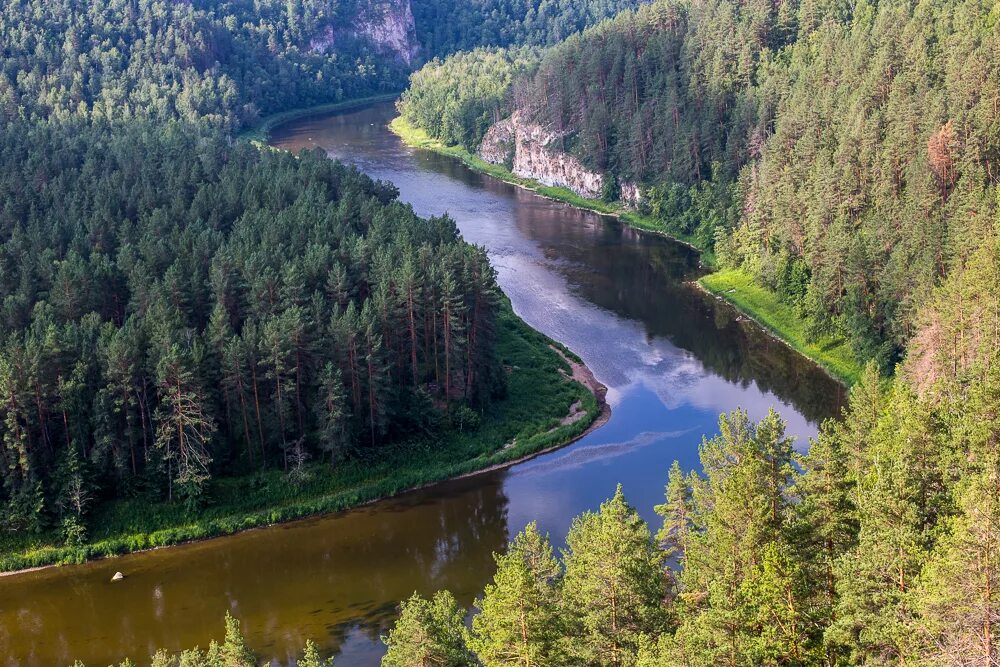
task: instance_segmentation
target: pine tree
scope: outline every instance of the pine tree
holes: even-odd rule
[[[992,665],[1000,664],[1000,458],[994,453],[982,473],[962,480],[958,490],[960,512],[947,525],[948,532],[929,559],[914,595],[919,617],[914,623],[923,640],[919,658],[929,664],[951,665],[956,664]]]
[[[335,368],[332,363],[327,363],[320,374],[318,402],[316,409],[319,425],[318,434],[320,450],[328,455],[331,463],[335,463],[344,453],[350,441],[349,423],[350,417],[349,405],[340,370]]]
[[[665,503],[656,506],[655,511],[665,520],[657,536],[657,540],[664,551],[667,559],[676,559],[679,569],[683,568],[694,520],[694,511],[691,484],[681,469],[679,462],[675,460],[670,468],[665,494]]]
[[[809,579],[813,581],[818,595],[815,601],[817,621],[826,627],[834,620],[834,609],[837,603],[836,572],[837,563],[856,543],[859,527],[857,511],[853,502],[854,484],[849,477],[849,463],[836,426],[831,422],[825,422],[817,439],[811,442],[808,454],[802,460],[803,474],[796,480],[794,492],[799,501],[795,507],[796,521],[793,540],[799,561],[807,570]],[[833,645],[827,647],[827,664],[833,664],[837,661]]]
[[[743,410],[720,417],[720,436],[703,442],[700,453],[706,480],[691,482],[694,530],[688,540],[684,569],[678,576],[679,627],[674,640],[658,647],[669,653],[661,659],[725,665],[791,662],[804,662],[820,643],[812,614],[812,593],[795,551],[790,506],[794,473],[790,440],[784,436],[784,423],[773,410],[759,424],[753,424]]]
[[[320,657],[318,650],[312,640],[307,640],[304,650],[302,658],[297,661],[297,667],[334,667],[334,662],[333,658],[328,659],[324,659]]]
[[[466,646],[467,631],[464,624],[465,611],[459,607],[450,593],[443,591],[438,593],[429,601],[416,594],[402,604],[400,616],[392,630],[382,639],[388,649],[381,662],[382,667],[472,667],[475,663],[474,657]]]
[[[188,503],[197,503],[210,477],[209,467],[211,462],[210,445],[216,426],[209,410],[204,391],[197,381],[191,367],[190,353],[182,350],[178,344],[173,344],[157,365],[157,383],[160,404],[156,413],[157,426],[155,443],[167,465],[168,484],[168,498],[173,499],[175,483],[179,492]]]
[[[203,661],[194,662],[191,664],[208,667],[256,667],[257,662],[253,652],[247,645],[240,628],[240,622],[227,611],[225,618],[225,624],[226,628],[224,641],[221,645],[213,641],[208,650]],[[183,657],[180,662],[181,667],[186,665]]]
[[[562,572],[547,537],[540,534],[533,522],[512,541],[506,554],[496,554],[497,570],[492,584],[487,585],[483,597],[475,603],[480,612],[473,618],[473,637],[469,643],[481,663],[487,667],[543,667],[563,664],[565,659],[559,645],[560,629],[557,585]]]
[[[663,611],[660,606],[665,596],[665,583],[662,569],[663,555],[655,546],[647,525],[627,503],[619,486],[613,498],[602,504],[599,512],[583,514],[575,519],[567,537],[567,549],[564,556],[566,570],[562,588],[562,606],[567,625],[566,649],[572,662],[583,665],[634,665],[641,634],[657,635],[663,628]]]

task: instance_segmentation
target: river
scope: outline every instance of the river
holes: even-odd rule
[[[469,170],[454,159],[406,148],[385,127],[394,112],[390,103],[356,111],[299,120],[274,132],[273,145],[286,149],[321,148],[376,178],[392,182],[420,216],[451,214],[468,241],[485,246],[516,312],[530,324],[573,349],[607,387],[612,416],[607,424],[571,446],[506,470],[447,483],[347,512],[246,532],[238,535],[77,566],[36,571],[0,578],[0,653],[6,666],[36,667],[71,664],[74,658],[101,667],[128,655],[143,665],[154,648],[180,650],[220,637],[225,609],[240,618],[249,643],[261,656],[286,665],[310,637],[344,667],[377,665],[383,648],[378,638],[392,623],[398,601],[416,590],[424,594],[448,587],[467,606],[493,574],[492,554],[533,519],[560,544],[573,516],[597,507],[621,482],[627,497],[651,523],[673,459],[695,469],[701,436],[716,433],[718,413],[740,407],[759,418],[774,405],[804,448],[820,421],[839,412],[845,391],[815,366],[765,334],[724,303],[698,292],[688,282],[701,273],[696,253],[683,245],[627,228],[614,219],[571,208]],[[116,569],[128,573],[125,582],[109,583]]]

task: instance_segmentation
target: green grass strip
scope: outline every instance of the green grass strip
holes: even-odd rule
[[[725,269],[705,276],[698,282],[708,291],[723,298],[751,317],[764,328],[800,353],[815,361],[835,378],[848,385],[855,383],[860,376],[862,369],[846,340],[841,337],[824,336],[814,340],[809,336],[806,321],[801,317],[793,306],[781,300],[776,293],[756,283],[751,276],[741,270]]]

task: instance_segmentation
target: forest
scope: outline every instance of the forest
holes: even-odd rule
[[[325,26],[350,20],[357,13],[359,2],[310,1],[286,2],[277,0],[217,2],[205,1],[160,3],[147,0],[123,2],[100,0],[80,4],[72,0],[15,0],[0,7],[0,38],[4,56],[0,65],[0,118],[34,120],[77,116],[94,120],[179,119],[233,131],[269,113],[396,90],[405,82],[407,66],[361,39],[345,39],[335,52],[310,46]]]
[[[754,424],[742,410],[720,416],[718,435],[700,444],[701,471],[685,472],[675,463],[669,473],[664,500],[655,510],[664,519],[655,536],[620,490],[598,510],[575,518],[560,555],[532,523],[496,559],[497,573],[476,601],[471,630],[464,625],[465,612],[445,590],[429,600],[416,595],[403,604],[402,616],[385,639],[388,648],[383,667],[414,665],[625,665],[643,667],[686,665],[993,665],[1000,659],[1000,560],[1000,337],[1000,246],[995,232],[937,290],[919,315],[920,333],[894,381],[881,378],[873,361],[853,389],[842,419],[827,421],[805,454],[796,450],[776,412]]]
[[[479,47],[532,46],[544,46],[556,44],[583,29],[628,9],[632,9],[650,0],[414,0],[413,9],[418,36],[425,54],[430,57],[438,57]]]
[[[176,119],[212,125],[227,131],[242,129],[268,114],[402,90],[411,65],[392,45],[373,43],[361,29],[402,4],[381,0],[244,0],[175,2],[94,0],[82,4],[73,0],[13,0],[0,6],[0,118],[34,120],[77,116],[101,120]],[[640,0],[591,0],[579,2],[414,0],[414,48],[418,61],[481,45],[552,44],[595,22],[638,4]]]
[[[378,41],[369,24],[405,16],[411,7],[373,0],[273,0],[165,3],[142,0],[89,2],[18,0],[0,7],[0,202],[0,522],[4,555],[35,544],[86,547],[94,512],[115,500],[162,500],[194,512],[213,504],[213,480],[280,469],[294,483],[311,466],[363,462],[386,448],[423,447],[434,437],[475,430],[495,398],[504,397],[507,380],[497,350],[498,316],[505,308],[484,251],[463,243],[451,219],[420,220],[396,199],[396,189],[315,155],[289,156],[234,143],[232,136],[270,114],[399,90],[414,63],[487,39],[473,7],[447,39],[430,34],[427,19],[440,3],[422,0],[411,5],[419,19],[412,46]],[[496,3],[488,11],[506,25],[520,12],[533,16],[515,38],[549,44],[636,1],[582,3],[570,13],[547,3]],[[563,383],[552,359],[547,357],[515,379]],[[545,344],[512,325],[518,354]],[[4,567],[46,563],[80,553],[15,559]],[[507,405],[511,422],[485,436],[490,442],[528,414]],[[538,405],[537,423],[546,422],[550,405]],[[570,398],[553,385],[553,404]]]
[[[475,148],[483,133],[481,108],[500,118],[515,111],[555,133],[561,149],[579,157],[590,169],[642,185],[641,211],[660,221],[664,229],[714,252],[723,267],[738,267],[794,305],[814,333],[845,336],[861,363],[874,358],[883,372],[890,373],[915,333],[918,307],[953,268],[963,262],[994,224],[1000,161],[1000,35],[996,7],[980,0],[926,3],[749,2],[660,0],[573,36],[499,78],[492,73],[518,57],[482,51],[431,64],[414,75],[399,108],[404,117],[437,138]],[[502,90],[477,84],[482,78],[513,81]],[[436,126],[427,117],[454,118]]]
[[[309,460],[335,463],[357,451],[413,434],[468,427],[505,385],[494,349],[499,292],[484,251],[461,242],[455,224],[447,218],[422,221],[396,199],[396,190],[317,154],[292,155],[256,149],[180,123],[118,127],[81,123],[8,128],[0,138],[3,256],[0,367],[0,458],[3,462],[2,523],[5,529],[35,534],[55,522],[69,542],[85,540],[86,513],[98,500],[139,494],[198,505],[213,475],[275,467],[292,474]]]
[[[740,409],[720,417],[718,435],[702,440],[700,471],[685,472],[676,462],[667,476],[663,503],[655,508],[663,521],[654,534],[620,490],[597,510],[575,518],[559,554],[548,537],[529,524],[496,559],[496,574],[475,601],[470,628],[466,611],[449,591],[404,600],[400,618],[384,638],[387,648],[382,667],[545,665],[660,667],[683,665],[993,665],[1000,657],[1000,567],[1000,422],[995,411],[1000,403],[1000,240],[994,233],[935,292],[921,312],[918,339],[894,379],[881,378],[873,361],[852,391],[842,419],[828,420],[805,452],[795,446],[776,412],[755,423]],[[256,665],[233,620],[227,619],[226,643],[176,656],[159,653],[153,665]]]
[[[412,63],[347,30],[331,32],[336,50],[315,41],[367,10],[363,0],[13,1],[0,8],[0,541],[4,554],[50,539],[72,548],[88,544],[99,511],[122,501],[194,515],[217,501],[218,482],[238,478],[263,487],[270,473],[289,489],[324,471],[426,454],[477,428],[520,373],[502,357],[504,323],[512,319],[484,250],[464,242],[449,217],[420,220],[393,188],[312,151],[294,156],[234,140],[235,133],[276,112],[399,90],[413,71],[399,111],[435,138],[474,150],[491,124],[516,112],[555,132],[560,148],[615,182],[640,183],[642,212],[773,291],[798,310],[816,336],[843,336],[866,367],[840,420],[827,421],[806,451],[792,442],[776,412],[756,424],[740,409],[719,417],[719,434],[701,442],[701,471],[669,470],[655,534],[621,492],[573,522],[561,551],[531,523],[496,559],[496,575],[468,611],[448,591],[408,599],[386,641],[385,667],[498,665],[991,665],[1000,663],[1000,237],[1000,8],[984,0],[611,1],[415,0],[412,5],[418,54]],[[234,618],[227,616],[224,642],[152,659],[156,667],[256,665]],[[594,398],[521,381],[517,388],[551,433],[550,394],[560,406]],[[561,379],[567,370],[547,357],[523,362]],[[299,665],[328,666],[310,643]],[[551,353],[540,334],[529,343]]]

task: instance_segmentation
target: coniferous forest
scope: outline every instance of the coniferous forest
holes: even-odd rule
[[[335,462],[358,448],[373,447],[407,433],[435,431],[438,412],[458,418],[504,390],[495,350],[498,290],[483,251],[461,243],[454,225],[448,218],[419,222],[408,208],[395,201],[395,190],[318,155],[293,156],[229,142],[178,123],[118,127],[41,127],[5,135],[2,141],[4,224],[3,328],[7,333],[0,364],[4,411],[5,527],[19,531],[40,531],[54,512],[67,522],[66,530],[82,530],[83,514],[96,494],[115,497],[149,490],[196,505],[213,472],[275,467],[288,471],[311,459]]]
[[[0,384],[2,388],[0,520],[6,552],[58,543],[71,547],[87,544],[92,512],[117,499],[163,501],[195,511],[212,504],[211,479],[270,470],[285,471],[293,482],[306,465],[366,459],[390,445],[474,430],[494,398],[505,395],[506,380],[497,351],[498,313],[505,308],[484,252],[462,242],[452,220],[422,221],[396,199],[396,189],[317,155],[292,157],[234,142],[233,134],[272,113],[399,90],[412,64],[454,47],[420,31],[410,49],[372,36],[371,22],[381,20],[389,31],[407,15],[389,2],[348,2],[11,2],[0,8],[0,161],[3,165],[0,225]],[[6,567],[42,564],[67,556],[54,553],[9,561]],[[606,16],[619,6],[598,4],[572,25]],[[533,33],[544,43],[559,36],[540,19]],[[468,24],[459,33],[463,45],[479,39]]]
[[[269,115],[400,91],[399,114],[433,139],[474,154],[495,125],[515,117],[545,130],[549,149],[604,177],[602,199],[705,251],[704,260],[750,280],[792,311],[811,339],[845,341],[861,371],[841,415],[823,423],[809,446],[796,446],[777,411],[757,421],[735,405],[700,444],[698,470],[666,469],[659,525],[649,527],[622,491],[574,519],[564,541],[528,524],[495,559],[495,574],[468,610],[447,590],[402,600],[397,621],[384,637],[384,667],[862,665],[1000,665],[1000,57],[1000,5],[980,0],[652,0],[390,0],[13,1],[0,8],[0,560],[7,570],[160,546],[147,538],[88,552],[95,531],[195,524],[226,496],[255,494],[256,525],[334,507],[317,503],[296,514],[273,499],[341,473],[348,491],[337,510],[430,481],[399,470],[409,461],[431,462],[450,476],[555,445],[586,430],[604,406],[572,378],[577,359],[514,317],[484,248],[466,243],[450,217],[419,218],[394,187],[311,150],[295,155],[237,139]],[[258,660],[227,613],[223,643],[151,658],[156,667],[251,667]],[[298,666],[332,665],[310,641]],[[359,493],[366,474],[378,476],[378,494]],[[527,430],[496,427],[499,409]],[[163,544],[213,534],[176,531]]]
[[[475,150],[490,124],[516,111],[556,135],[557,146],[616,183],[638,183],[644,195],[639,208],[666,230],[715,253],[721,266],[741,269],[795,307],[815,335],[832,334],[847,339],[861,364],[874,357],[883,373],[891,372],[914,334],[920,305],[955,265],[964,262],[995,224],[1000,124],[1000,34],[996,7],[988,2],[825,2],[737,3],[721,0],[709,2],[656,2],[575,35],[524,64],[522,55],[479,51],[433,63],[414,75],[400,107],[405,118],[437,138]]]

